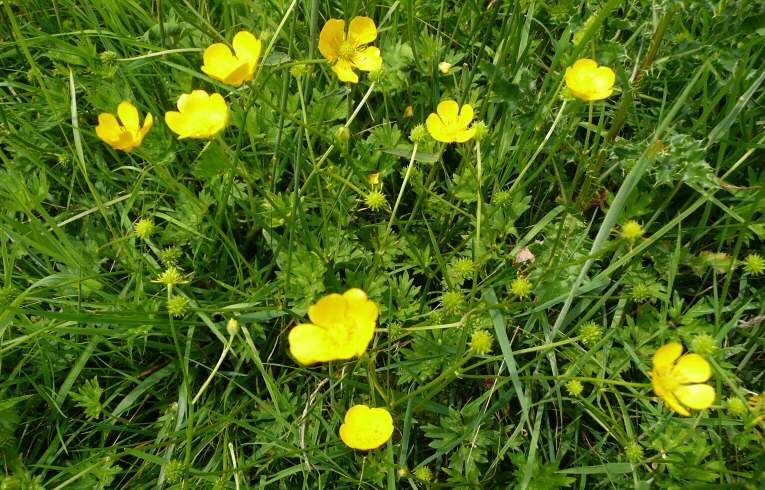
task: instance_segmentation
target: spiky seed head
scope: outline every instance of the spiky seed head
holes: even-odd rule
[[[591,345],[596,343],[601,340],[603,335],[603,331],[600,325],[593,321],[590,321],[580,326],[579,331],[582,341],[586,345]]]
[[[644,451],[641,445],[635,442],[631,442],[625,449],[625,456],[629,462],[636,463],[642,461],[644,457]]]
[[[569,394],[574,397],[578,397],[582,394],[584,387],[582,383],[578,380],[572,380],[566,383],[566,389]]]
[[[442,302],[444,310],[448,313],[457,313],[461,311],[465,304],[465,300],[464,296],[461,292],[457,291],[448,291],[442,295]]]
[[[373,190],[366,195],[364,199],[364,203],[366,207],[375,212],[376,212],[387,207],[387,200],[383,192],[379,190]]]
[[[731,416],[740,417],[746,414],[747,410],[747,404],[742,399],[738,397],[734,396],[727,398],[725,403],[726,409]]]
[[[630,220],[622,226],[622,232],[621,234],[623,238],[629,241],[633,241],[642,237],[644,233],[642,226],[635,220]]]
[[[494,339],[492,334],[485,330],[479,329],[474,332],[471,338],[470,347],[477,355],[486,355],[491,353]]]
[[[411,130],[410,135],[410,141],[417,143],[422,142],[427,136],[427,130],[423,124],[418,124]]]
[[[482,121],[478,121],[472,125],[476,130],[475,136],[474,136],[477,141],[482,141],[487,137],[489,133],[489,129],[486,124]]]
[[[690,346],[692,351],[703,356],[711,356],[717,351],[717,343],[711,335],[704,333],[695,336],[691,341]]]
[[[426,482],[430,482],[433,476],[432,472],[429,467],[425,466],[417,467],[413,472],[415,478],[421,481]]]
[[[530,296],[533,290],[533,286],[531,282],[525,277],[518,277],[512,281],[510,286],[510,290],[512,294],[522,299],[524,299]]]
[[[135,225],[134,229],[137,236],[143,240],[148,240],[154,233],[156,228],[154,223],[152,219],[140,219]]]
[[[746,272],[753,276],[758,276],[765,272],[765,258],[756,253],[752,253],[747,256],[744,260],[744,268]]]

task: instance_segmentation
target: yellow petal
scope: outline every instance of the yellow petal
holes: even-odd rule
[[[671,371],[671,375],[679,384],[698,383],[702,383],[706,381],[710,378],[712,373],[710,364],[701,356],[694,353],[681,356]]]
[[[598,67],[596,61],[589,59],[579,59],[572,66],[566,69],[565,76],[565,82],[571,93],[576,97],[586,101],[592,101],[604,99],[611,95],[615,78],[614,72],[609,67]]]
[[[437,141],[448,143],[452,142],[451,135],[447,132],[444,124],[440,117],[436,113],[431,113],[426,120],[426,128],[431,136]]]
[[[374,323],[377,319],[379,311],[376,303],[368,299],[366,294],[362,289],[354,288],[345,292],[342,296],[346,299],[348,313],[354,320]]]
[[[125,128],[132,133],[137,135],[140,128],[139,115],[135,106],[129,102],[124,101],[119,104],[117,111],[120,121]]]
[[[235,35],[232,43],[237,57],[241,61],[248,63],[249,73],[251,78],[261,54],[262,42],[251,33],[247,31],[241,31]]]
[[[300,324],[290,330],[288,337],[290,354],[301,364],[306,365],[333,360],[337,350],[337,346],[332,339],[323,328],[310,324]]]
[[[572,70],[580,72],[586,72],[594,70],[598,67],[597,62],[594,60],[586,58],[582,58],[577,60],[571,68]]]
[[[437,107],[437,114],[442,120],[445,125],[448,126],[458,120],[459,110],[459,106],[457,102],[453,100],[445,100],[441,101]]]
[[[206,103],[209,96],[205,91],[199,90],[195,90],[190,93],[185,93],[180,96],[177,102],[177,106],[180,112],[184,112],[193,110],[193,107]]]
[[[660,396],[663,400],[672,410],[681,415],[685,416],[689,416],[690,414],[687,409],[683,407],[673,393],[669,392],[665,392]]]
[[[165,121],[170,130],[179,135],[179,139],[187,138],[192,134],[193,130],[191,126],[189,118],[176,111],[169,111],[165,113]]]
[[[233,72],[240,68],[243,62],[236,58],[231,51],[229,47],[221,43],[216,43],[209,46],[205,51],[203,55],[204,64],[200,69],[212,78],[223,81]]]
[[[129,132],[125,132],[121,138],[121,141],[114,148],[124,151],[128,153],[132,152],[135,148],[139,146],[140,142],[135,139]]]
[[[650,376],[652,384],[653,389],[656,395],[662,398],[664,398],[668,392],[663,383],[662,378],[660,374],[653,371],[651,371]]]
[[[353,70],[352,65],[348,62],[339,58],[336,63],[332,66],[332,70],[336,73],[339,79],[344,82],[358,83],[358,76]]]
[[[716,394],[715,390],[712,386],[705,384],[694,384],[692,385],[684,385],[677,388],[674,393],[681,403],[690,408],[698,410],[709,408],[714,402]]]
[[[474,117],[474,112],[472,106],[468,104],[464,104],[461,108],[459,112],[458,121],[458,126],[464,129],[468,127],[472,121]]]
[[[361,51],[357,51],[352,60],[352,64],[357,68],[363,71],[372,71],[379,70],[382,66],[382,60],[379,49],[375,47],[369,47]]]
[[[681,356],[683,349],[682,344],[676,342],[672,342],[666,344],[658,349],[656,351],[653,356],[652,363],[655,371],[660,374],[669,373],[674,363]]]
[[[253,79],[254,70],[251,71],[248,64],[245,62],[241,62],[236,68],[225,77],[220,80],[230,86],[238,87],[241,86],[244,82]]]
[[[591,95],[591,100],[600,100],[609,97],[613,92],[613,87],[615,80],[615,73],[609,67],[602,66],[595,71],[593,79],[593,92]]]
[[[358,16],[351,19],[349,26],[348,38],[355,47],[370,43],[376,39],[377,35],[376,27],[374,21],[368,17]]]
[[[594,71],[597,69],[597,64],[594,60],[588,59],[579,59],[572,66],[567,68],[565,74],[565,81],[567,86],[574,96],[584,100],[588,100],[593,89],[593,84],[592,80]]]
[[[168,126],[182,138],[190,137],[200,139],[209,138],[224,128],[228,121],[228,108],[224,98],[219,94],[215,93],[211,95],[202,90],[195,90],[188,94],[183,94],[179,97],[178,104],[181,113],[170,111],[164,116]]]
[[[338,59],[338,50],[345,38],[345,21],[340,19],[329,19],[325,24],[320,33],[319,40],[319,49],[322,55],[331,61]]]
[[[98,118],[99,122],[98,126],[96,128],[96,133],[102,140],[110,145],[118,140],[122,131],[122,129],[114,115],[109,113],[101,113]]]
[[[139,135],[139,143],[143,141],[144,138],[149,131],[153,125],[153,116],[151,113],[147,113],[144,123]]]
[[[466,142],[473,138],[476,132],[476,127],[472,127],[465,130],[458,130],[453,133],[453,142],[461,143]]]
[[[354,405],[346,414],[344,421],[339,430],[339,434],[344,443],[352,448],[362,450],[370,450],[380,447],[389,440],[393,432],[392,416],[385,408],[370,408],[365,405]]]
[[[312,323],[325,327],[331,327],[343,323],[345,319],[347,308],[347,301],[342,295],[334,293],[323,297],[316,303],[309,307],[308,315]]]
[[[344,349],[342,359],[348,359],[352,357],[361,357],[367,350],[374,335],[375,322],[359,322],[354,326],[353,333],[347,344],[343,344]]]
[[[208,134],[201,137],[210,137],[224,129],[228,122],[229,116],[228,106],[224,98],[219,93],[214,93],[209,98],[209,102],[206,108],[206,112],[200,116],[205,117],[208,125]]]
[[[210,100],[212,96],[203,90],[194,90],[189,94],[183,94],[183,98],[185,95],[185,99],[183,103],[183,107],[180,107],[181,103],[179,99],[179,106],[182,111],[194,112],[203,111],[207,109],[210,103]]]

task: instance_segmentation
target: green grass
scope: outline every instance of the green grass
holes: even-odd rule
[[[0,2],[0,468],[0,488],[699,488],[757,488],[765,470],[763,404],[741,412],[733,405],[765,390],[765,279],[746,260],[765,253],[765,104],[765,9],[758,2],[388,1],[382,2],[129,0]],[[288,354],[287,334],[322,295],[362,287],[381,309],[376,334],[365,356],[303,368]],[[649,378],[654,350],[672,340],[703,353],[713,367],[714,406],[683,418],[653,394]],[[350,86],[339,82],[318,51],[318,36],[327,18],[373,17],[385,69]],[[210,141],[178,140],[163,122],[180,94],[199,88],[224,94],[232,114],[227,129]],[[201,73],[202,51],[213,42],[227,42],[242,28],[261,37],[266,52],[253,81],[235,90]],[[482,141],[445,145],[428,138],[414,145],[408,135],[446,98],[472,104],[489,131]],[[154,115],[155,125],[140,147],[130,154],[114,151],[95,135],[98,113],[114,111],[123,99]],[[389,409],[395,428],[392,440],[373,452],[353,451],[337,434],[347,409],[359,402]],[[592,57],[618,74],[615,93],[592,105],[569,97],[563,79],[565,68],[581,57]],[[156,281],[172,253],[187,282],[168,288]],[[469,347],[476,328],[494,334],[493,351],[479,355]],[[385,206],[369,208],[370,175],[379,172]],[[622,224],[639,221],[646,233],[633,243],[620,237]],[[187,310],[177,317],[168,313],[168,297],[187,298]],[[533,284],[530,297],[514,295],[513,281],[523,276]],[[139,219],[153,220],[156,231],[145,240],[134,232]],[[225,328],[232,317],[242,328],[231,337]],[[438,68],[442,60],[454,65],[445,75]],[[528,248],[534,262],[516,260]],[[585,336],[588,323],[603,336]]]

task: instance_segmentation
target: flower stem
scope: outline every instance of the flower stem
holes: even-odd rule
[[[415,141],[413,148],[411,158],[405,174],[403,182],[396,200],[386,229],[385,236],[382,243],[385,243],[389,234],[405,189],[407,183],[411,173],[415,161],[418,145]]]
[[[195,404],[207,388],[210,383],[217,373],[219,369],[227,355],[232,345],[234,337],[234,333],[230,337],[228,342],[225,346],[218,361],[209,376],[200,389],[192,401],[192,405]]]
[[[473,260],[477,261],[480,254],[481,221],[482,207],[482,159],[480,145],[480,141],[477,140],[475,145],[477,162],[477,196],[476,219],[476,231],[473,254]]]
[[[524,349],[514,350],[512,355],[517,355],[548,350],[554,348],[563,346],[574,343],[582,339],[580,335],[576,337],[562,340],[549,344],[543,344]],[[466,368],[465,371],[472,370],[492,362],[500,361],[504,359],[504,355],[497,355],[484,358],[480,361]]]
[[[331,153],[336,146],[332,143],[322,155],[316,163],[308,176],[299,190],[299,194],[302,194],[305,190],[315,174],[320,170],[321,166]],[[364,105],[375,87],[375,83],[373,81],[354,111],[343,126],[347,128],[349,127]]]
[[[510,194],[519,186],[525,173],[527,172],[537,157],[545,147],[554,130],[559,122],[568,101],[564,100],[550,128],[542,141],[531,157],[516,178],[509,190]]]

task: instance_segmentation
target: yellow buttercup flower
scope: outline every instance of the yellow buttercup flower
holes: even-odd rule
[[[455,100],[444,100],[438,104],[436,113],[431,113],[426,120],[426,125],[428,132],[435,140],[446,143],[459,142],[465,142],[475,137],[476,127],[469,127],[474,117],[474,112],[472,106],[468,104],[464,104],[461,108]]]
[[[298,362],[305,365],[336,360],[343,360],[362,355],[366,350],[373,336],[379,309],[374,302],[368,299],[366,293],[359,289],[351,289],[342,294],[331,294],[324,297],[309,307],[308,315],[312,323],[299,324],[292,329],[288,336],[290,352]]]
[[[391,415],[385,408],[371,408],[365,405],[355,405],[349,409],[345,416],[344,422],[339,429],[339,434],[344,443],[353,449],[366,450],[376,449],[387,442],[391,437],[394,429]]]
[[[203,90],[195,90],[190,93],[181,95],[178,100],[177,105],[180,112],[170,111],[165,113],[165,121],[169,128],[178,135],[180,139],[186,138],[203,139],[210,138],[223,129],[227,125],[229,114],[227,105],[223,97],[217,93],[210,95]]]
[[[716,393],[714,388],[707,384],[702,384],[710,378],[712,373],[709,363],[700,355],[693,353],[689,353],[681,356],[683,349],[682,344],[675,342],[671,342],[659,348],[653,356],[653,368],[651,372],[651,378],[654,392],[666,402],[673,411],[685,416],[691,415],[687,408],[699,410],[709,408],[715,400]]]
[[[608,97],[612,94],[615,80],[615,73],[609,68],[605,66],[598,66],[596,61],[587,58],[577,60],[572,66],[567,68],[565,74],[565,81],[568,88],[572,95],[584,101],[594,101],[604,99]]]
[[[374,21],[367,17],[354,17],[350,22],[347,36],[345,30],[345,21],[340,19],[329,19],[324,26],[319,36],[319,49],[323,56],[332,63],[332,69],[341,81],[354,83],[358,83],[358,75],[354,72],[354,68],[369,72],[381,69],[382,61],[379,48],[365,45],[374,41],[378,35]]]
[[[234,49],[233,53],[227,45],[220,43],[211,44],[205,51],[203,55],[204,64],[200,69],[205,73],[215,79],[238,88],[246,81],[252,80],[261,52],[261,41],[248,31],[241,31],[234,36],[232,44]]]
[[[117,111],[118,121],[114,114],[108,113],[101,113],[98,118],[99,123],[95,130],[99,138],[114,148],[121,151],[130,152],[140,146],[145,136],[151,128],[153,124],[153,116],[148,112],[141,128],[139,114],[134,105],[128,101],[124,101],[119,104]]]

